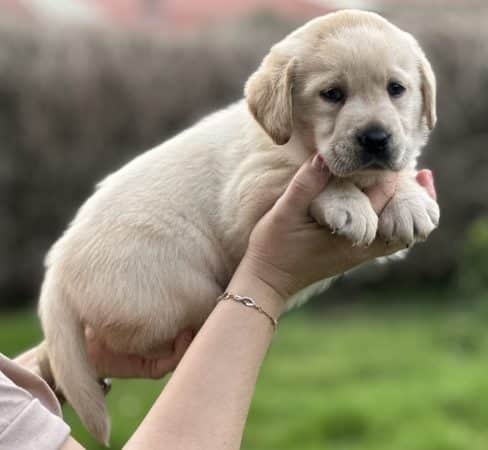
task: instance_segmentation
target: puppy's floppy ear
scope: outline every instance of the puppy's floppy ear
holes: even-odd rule
[[[431,65],[422,50],[420,50],[419,57],[419,67],[421,79],[421,89],[423,101],[423,114],[426,119],[427,125],[430,131],[433,129],[437,120],[436,105],[436,79]]]
[[[260,67],[248,80],[245,87],[245,94],[249,108],[254,117],[276,144],[281,145],[286,144],[291,137],[293,124],[292,95],[293,76],[296,59],[273,54],[269,54],[264,60]]]

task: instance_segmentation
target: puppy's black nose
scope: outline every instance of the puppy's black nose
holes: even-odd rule
[[[384,129],[376,126],[368,128],[356,136],[361,147],[368,156],[377,158],[384,159],[388,157],[388,147],[390,136]]]

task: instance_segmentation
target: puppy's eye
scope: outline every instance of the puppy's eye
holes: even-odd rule
[[[345,94],[342,89],[335,87],[337,88],[333,88],[326,90],[321,91],[320,94],[321,98],[329,102],[334,103],[339,103],[343,101],[345,97]]]
[[[388,94],[392,97],[398,97],[402,95],[405,91],[406,89],[404,86],[397,82],[389,82],[387,88]]]

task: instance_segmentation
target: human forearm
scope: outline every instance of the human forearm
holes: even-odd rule
[[[166,387],[141,425],[125,448],[146,448],[199,449],[226,450],[239,448],[246,419],[260,366],[266,353],[273,334],[272,324],[265,315],[232,301],[223,301],[218,304],[194,340]],[[228,288],[229,292],[252,297],[268,312],[274,317],[278,317],[283,307],[283,300],[277,293],[246,268],[244,263],[236,274]]]
[[[258,372],[271,340],[273,327],[266,315],[231,301],[223,301],[216,307],[189,348],[161,396],[127,445],[126,449],[152,448],[229,450],[239,448],[248,411]],[[255,227],[251,235],[247,252],[228,289],[231,293],[254,298],[262,308],[276,318],[280,315],[285,299],[312,283],[348,270],[365,261],[392,253],[400,248],[400,244],[389,245],[378,239],[368,248],[352,247],[349,241],[332,234],[312,221],[308,214],[311,201],[325,188],[329,175],[319,154],[305,163],[295,176],[285,193]],[[380,212],[394,193],[395,183],[387,189],[368,192],[375,211]]]

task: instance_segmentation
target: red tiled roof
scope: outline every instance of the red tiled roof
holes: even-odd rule
[[[97,7],[108,20],[128,25],[146,25],[164,28],[174,31],[186,31],[195,29],[215,21],[220,21],[252,13],[258,10],[270,10],[282,16],[290,18],[308,18],[323,13],[328,9],[308,0],[103,0],[80,0]]]
[[[0,10],[6,11],[18,17],[32,17],[32,14],[29,8],[25,3],[20,0],[0,0]]]
[[[307,18],[322,14],[328,9],[308,0],[248,0],[240,1],[218,0],[167,0],[163,2],[163,13],[167,24],[171,26],[176,26],[186,29],[191,29],[199,26],[204,23],[209,23],[229,18],[242,16],[260,10],[270,10],[277,14],[287,18]]]

